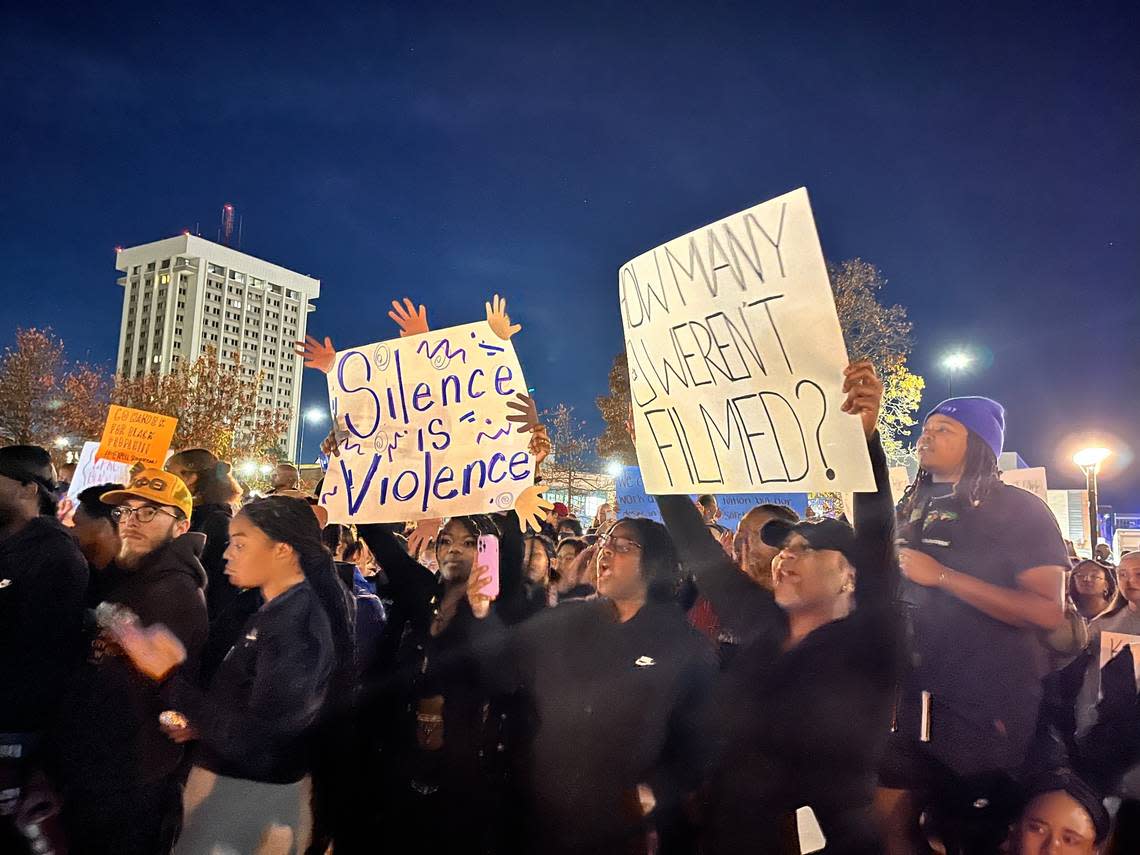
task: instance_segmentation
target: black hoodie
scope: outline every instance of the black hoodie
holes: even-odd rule
[[[183,748],[162,734],[157,718],[164,708],[157,685],[137,671],[105,634],[94,628],[86,660],[69,686],[53,737],[58,772],[65,785],[98,792],[123,792],[155,783],[175,772],[183,758]],[[199,559],[205,544],[205,536],[187,532],[144,558],[135,569],[100,573],[102,600],[131,608],[144,627],[160,623],[169,628],[187,648],[189,668],[194,669],[208,632],[204,594],[206,576]]]

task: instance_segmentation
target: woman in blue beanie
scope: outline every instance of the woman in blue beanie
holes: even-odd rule
[[[902,597],[909,607],[912,630],[913,665],[901,688],[890,746],[881,771],[877,808],[891,851],[907,851],[917,827],[917,816],[932,790],[944,790],[948,781],[1016,771],[1025,758],[1033,736],[1048,660],[1038,635],[1062,624],[1064,571],[1068,564],[1066,549],[1053,514],[1036,495],[1001,482],[997,462],[1004,440],[1004,409],[988,398],[969,397],[945,400],[928,414],[916,447],[920,469],[897,507],[900,563],[906,581]]]

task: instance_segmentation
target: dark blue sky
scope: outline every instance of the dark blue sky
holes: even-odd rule
[[[928,377],[928,404],[947,392],[936,357],[960,342],[990,353],[989,366],[956,384],[956,392],[995,396],[1009,408],[1007,446],[1051,470],[1050,486],[1076,486],[1079,478],[1059,452],[1067,435],[1087,428],[1109,431],[1140,450],[1140,49],[1140,14],[1133,3],[723,4],[559,4],[560,12],[535,11],[541,4],[442,3],[288,5],[114,4],[72,17],[7,16],[0,39],[3,103],[0,339],[8,341],[16,325],[53,325],[75,356],[113,360],[121,305],[112,247],[156,240],[201,222],[203,237],[215,236],[219,206],[229,200],[244,218],[244,250],[324,280],[313,328],[346,345],[390,336],[387,301],[406,294],[428,304],[436,327],[476,319],[493,290],[505,294],[524,331],[518,349],[543,406],[565,399],[600,428],[594,402],[621,341],[615,277],[619,264],[665,240],[802,184],[810,189],[825,252],[833,260],[859,256],[879,264],[890,281],[887,298],[907,305],[916,328],[912,369]],[[1102,485],[1106,502],[1140,512],[1139,459]],[[303,398],[320,403],[324,382],[310,371]]]

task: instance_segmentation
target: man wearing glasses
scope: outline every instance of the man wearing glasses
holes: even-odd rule
[[[72,682],[55,742],[64,792],[63,823],[74,848],[87,852],[166,852],[172,842],[181,813],[180,774],[183,747],[164,736],[158,720],[163,707],[157,686],[137,673],[103,630],[92,638],[85,663]],[[204,535],[189,532],[192,496],[182,480],[167,472],[147,468],[138,473],[126,488],[105,493],[99,499],[109,506],[122,544],[112,573],[103,575],[108,579],[98,614],[106,614],[111,603],[115,620],[136,620],[143,628],[160,622],[171,629],[187,649],[191,664],[196,663],[208,631],[204,592],[207,577],[199,559],[205,544]]]

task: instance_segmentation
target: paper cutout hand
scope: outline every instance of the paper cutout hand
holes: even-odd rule
[[[485,303],[487,318],[488,322],[498,337],[504,340],[509,340],[513,335],[521,330],[521,324],[511,324],[510,316],[506,313],[506,301],[498,295],[494,295],[492,302]]]
[[[509,409],[517,411],[517,415],[507,415],[506,420],[520,425],[516,432],[527,432],[538,428],[540,424],[535,402],[531,397],[522,393],[518,393],[515,400],[508,401],[506,405]]]
[[[545,488],[538,485],[532,485],[525,489],[516,500],[515,510],[519,518],[520,530],[525,534],[528,527],[537,532],[541,532],[541,525],[547,513],[553,509],[553,504],[543,499],[541,495]]]
[[[303,357],[305,367],[315,368],[326,374],[330,372],[335,364],[336,350],[330,338],[325,336],[323,344],[307,334],[305,342],[295,342],[294,349],[296,354]]]
[[[427,333],[429,329],[425,306],[421,304],[417,310],[411,300],[405,297],[403,306],[396,300],[392,301],[393,310],[388,312],[388,316],[401,328],[400,336],[404,337]]]
[[[424,548],[428,546],[431,540],[437,536],[443,522],[442,518],[420,519],[415,528],[408,536],[408,553],[412,558],[417,559]]]

